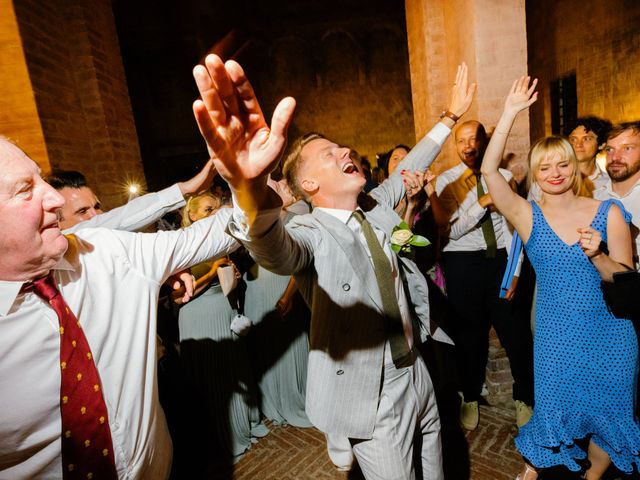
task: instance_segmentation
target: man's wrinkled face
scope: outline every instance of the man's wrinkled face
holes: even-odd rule
[[[70,228],[81,222],[88,220],[99,214],[103,213],[100,203],[93,191],[89,187],[73,188],[69,188],[65,187],[58,192],[65,198],[65,204],[61,210],[60,226],[62,230]]]
[[[44,274],[58,262],[67,249],[67,240],[61,233],[58,221],[58,212],[64,203],[64,198],[41,178],[38,166],[23,152],[10,142],[0,139],[0,218],[0,227],[2,231],[0,238],[0,280],[25,280],[33,278],[33,274]]]
[[[486,140],[483,135],[479,133],[479,125],[472,123],[463,125],[457,130],[455,135],[456,151],[461,161],[469,168],[478,168],[481,163],[481,159],[484,153],[486,146]]]
[[[593,132],[586,130],[584,126],[579,126],[571,132],[568,139],[574,150],[576,157],[579,162],[588,162],[594,160],[598,151],[598,144],[597,135]]]
[[[606,168],[609,175],[614,181],[620,182],[630,178],[640,171],[640,133],[634,133],[633,129],[629,129],[624,131],[618,136],[608,140],[605,148],[606,154]]]
[[[366,180],[360,167],[351,157],[351,149],[347,147],[342,147],[324,138],[319,138],[311,141],[302,148],[301,154],[304,162],[301,169],[300,181],[302,188],[311,193],[316,190],[322,190],[323,194],[329,196],[336,196],[348,193],[359,193],[362,189]]]

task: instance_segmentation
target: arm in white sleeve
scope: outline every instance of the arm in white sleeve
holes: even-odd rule
[[[65,234],[72,233],[84,228],[107,228],[116,230],[133,231],[141,230],[153,223],[169,212],[184,206],[184,199],[177,184],[158,192],[150,193],[130,200],[127,204],[96,216],[89,220],[79,223],[64,231]]]
[[[449,237],[454,240],[457,240],[476,227],[486,212],[486,208],[483,208],[476,200],[469,208],[463,211],[461,206],[452,216]]]
[[[160,283],[164,282],[171,274],[207,260],[213,260],[227,255],[237,249],[240,245],[234,238],[224,232],[232,212],[230,208],[223,208],[213,215],[198,221],[185,229],[173,231],[162,231],[150,234],[144,233],[133,233],[114,230],[103,230],[104,234],[114,235],[114,241],[121,243],[121,255],[126,257],[131,268],[135,269],[143,276],[155,282]],[[77,234],[82,236],[83,230]],[[95,230],[85,230],[90,233]]]

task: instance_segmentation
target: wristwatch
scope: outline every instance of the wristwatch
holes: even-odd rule
[[[457,122],[458,121],[460,117],[448,110],[443,110],[439,118],[442,119],[445,117],[446,117],[450,118],[453,122]]]

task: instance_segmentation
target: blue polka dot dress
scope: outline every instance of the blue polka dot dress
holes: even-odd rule
[[[533,229],[525,249],[536,271],[538,291],[534,349],[535,405],[533,417],[521,430],[515,441],[520,452],[534,467],[541,468],[563,465],[573,471],[581,470],[577,460],[586,458],[586,453],[574,441],[589,437],[610,456],[615,466],[623,472],[631,473],[635,465],[640,467],[640,429],[634,413],[638,367],[638,345],[632,324],[629,320],[616,318],[608,311],[600,289],[600,276],[578,244],[568,245],[560,239],[547,223],[539,206],[533,201]],[[609,200],[601,203],[591,225],[600,232],[605,243],[608,212],[614,201]]]

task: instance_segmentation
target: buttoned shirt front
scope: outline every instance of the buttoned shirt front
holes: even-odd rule
[[[160,479],[168,477],[171,461],[171,442],[158,398],[156,379],[156,313],[158,292],[163,281],[172,273],[210,258],[225,255],[239,247],[237,242],[223,232],[232,210],[224,209],[217,214],[180,231],[139,234],[101,229],[83,229],[69,237],[70,248],[54,270],[54,278],[65,300],[78,319],[90,346],[102,382],[119,479]],[[60,348],[58,319],[52,308],[33,293],[20,293],[22,282],[0,281],[0,442],[0,479],[29,478],[62,478],[60,399]]]
[[[478,203],[477,182],[471,170],[463,162],[440,174],[436,180],[436,193],[440,202],[450,216],[450,224],[449,239],[442,251],[481,251],[487,248],[480,222],[488,210]],[[509,224],[499,212],[493,211],[491,217],[496,239],[497,248],[509,248],[511,244],[512,233]],[[512,173],[505,169],[498,169],[507,181],[511,181]],[[484,178],[481,178],[484,192],[489,192]]]

